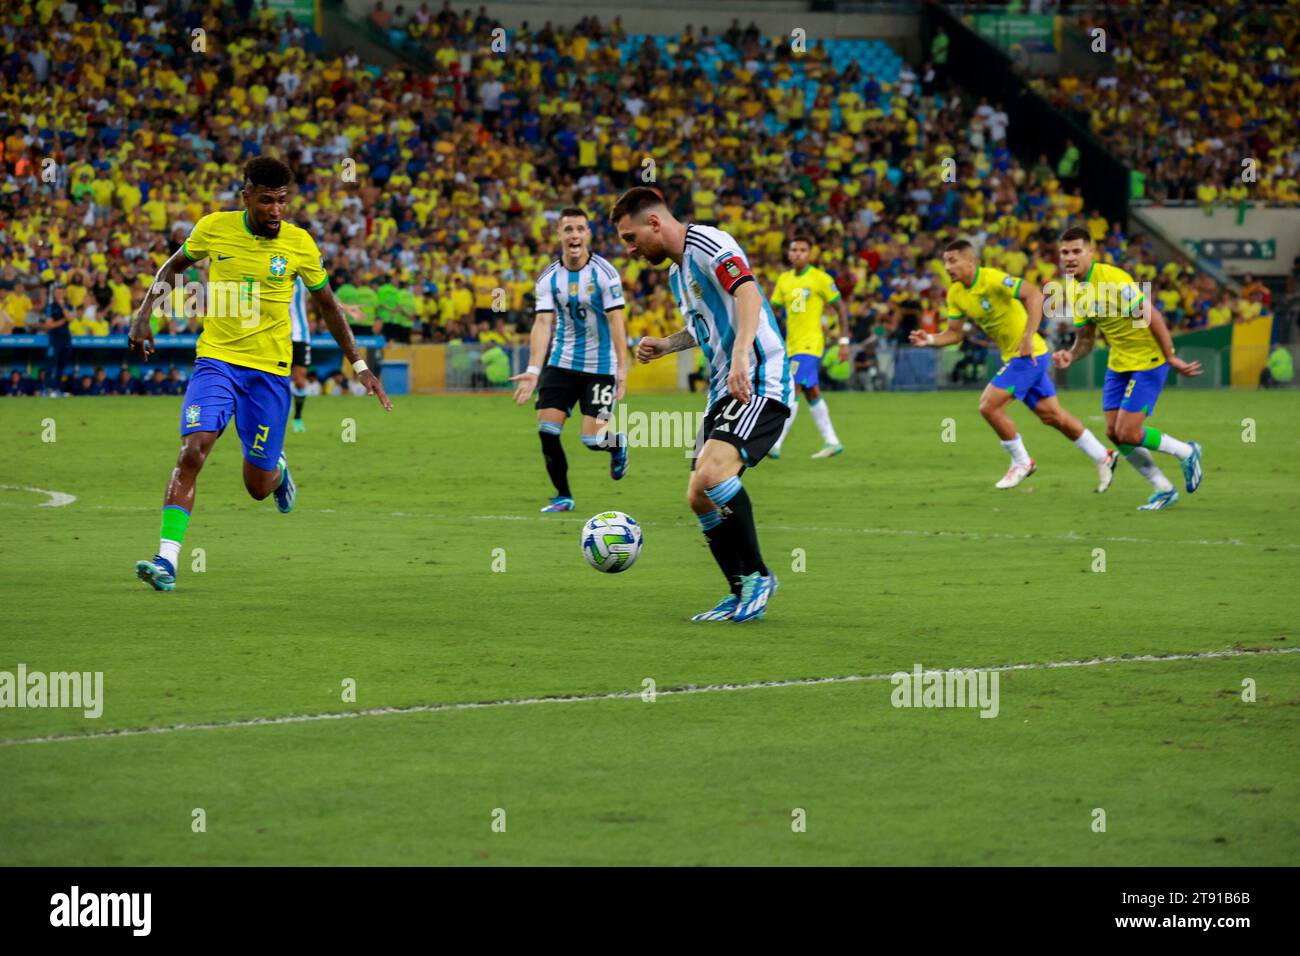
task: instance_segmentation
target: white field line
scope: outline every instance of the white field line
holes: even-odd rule
[[[561,695],[490,701],[415,705],[404,707],[387,707],[308,715],[294,715],[116,730],[89,733],[26,738],[0,739],[0,746],[94,740],[175,733],[187,731],[218,730],[374,717],[395,716],[534,705],[640,699],[643,692],[631,690],[592,694]],[[1298,653],[1300,647],[1241,650],[1236,649],[1163,655],[1116,656],[1066,661],[1022,663],[971,668],[927,669],[922,674],[938,674],[967,671],[1004,672],[1088,667],[1118,664],[1157,663]],[[897,671],[887,673],[778,680],[733,684],[689,685],[655,691],[657,697],[880,681],[889,681],[897,673],[912,673]]]
[[[69,505],[77,500],[76,496],[70,494],[31,487],[11,485],[0,485],[0,490],[17,490],[49,496],[49,500],[40,503],[37,507],[59,507]]]
[[[1128,536],[1094,536],[1070,531],[1063,534],[1024,534],[935,530],[920,530],[874,527],[823,527],[762,524],[760,530],[817,534],[848,534],[948,538],[971,540],[997,540],[1132,543],[1171,546],[1235,546],[1300,550],[1300,543],[1276,541],[1253,543],[1237,539],[1156,539]],[[555,523],[570,520],[582,520],[576,515],[571,519],[539,515],[457,515],[409,512],[361,512],[297,508],[299,512],[365,517],[393,517],[453,521],[535,521]],[[157,507],[96,505],[95,510],[157,512]],[[642,527],[698,527],[689,522],[641,522]]]

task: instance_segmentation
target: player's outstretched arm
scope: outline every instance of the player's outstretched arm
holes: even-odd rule
[[[625,309],[620,307],[611,310],[606,314],[612,339],[616,344],[616,356],[617,362],[615,402],[621,401],[625,395],[627,378],[629,373],[629,363],[626,332]]]
[[[323,286],[311,292],[312,299],[318,313],[324,321],[330,333],[342,350],[347,361],[352,364],[358,380],[366,388],[368,393],[375,395],[386,411],[391,411],[392,405],[375,373],[365,366],[349,325],[344,316],[343,310],[327,281]]]
[[[128,350],[139,354],[144,361],[148,361],[154,349],[152,325],[150,320],[154,306],[159,299],[170,295],[174,287],[174,278],[191,265],[192,261],[181,246],[167,259],[156,275],[133,319],[128,334]]]
[[[536,313],[530,336],[530,348],[527,370],[519,375],[511,376],[509,380],[517,383],[513,398],[517,405],[523,405],[531,398],[539,379],[541,363],[545,360],[546,353],[551,339],[554,313],[550,311],[541,311]]]
[[[965,318],[949,318],[948,328],[937,334],[929,333],[917,328],[909,333],[909,341],[913,346],[942,348],[960,342],[964,336]]]
[[[638,362],[644,364],[671,353],[691,348],[697,344],[695,337],[687,329],[683,329],[666,338],[659,338],[651,336],[642,337],[638,343],[636,355]]]
[[[849,343],[851,338],[850,315],[848,306],[843,295],[834,300],[833,305],[838,315],[839,321],[839,361],[848,361]]]
[[[1202,370],[1200,361],[1187,362],[1177,358],[1167,324],[1159,310],[1147,300],[1142,303],[1146,310],[1144,318],[1163,353],[1167,363],[1176,371],[1189,377],[1195,377],[1201,374]]]
[[[1056,368],[1061,369],[1067,368],[1074,362],[1086,357],[1093,349],[1095,345],[1096,333],[1096,326],[1090,322],[1076,328],[1075,342],[1070,350],[1059,350],[1053,354],[1053,363]]]
[[[1026,310],[1027,318],[1024,335],[1020,344],[1019,356],[1032,359],[1034,351],[1034,338],[1040,327],[1043,316],[1044,297],[1042,291],[1035,283],[1027,282],[1021,279],[1016,297],[1021,300]]]
[[[736,301],[736,326],[728,380],[728,390],[732,397],[747,405],[751,400],[753,388],[750,365],[753,343],[757,333],[761,307],[761,295],[755,281],[746,281],[734,288],[733,295]]]

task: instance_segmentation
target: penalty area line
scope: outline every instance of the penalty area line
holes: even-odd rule
[[[221,730],[327,721],[538,705],[640,699],[643,692],[630,690],[592,694],[559,695],[490,701],[415,705],[406,707],[385,707],[343,712],[256,718],[237,720],[103,731],[84,734],[55,735],[29,738],[0,739],[0,746],[96,740],[208,730]],[[1300,652],[1300,647],[1282,648],[1234,649],[1161,655],[1116,656],[1051,662],[1034,662],[976,667],[923,670],[923,675],[971,671],[1000,672],[1078,668],[1122,664],[1159,663],[1287,654]],[[895,671],[868,674],[702,685],[687,685],[655,691],[655,697],[674,696],[865,682],[890,681],[896,674],[912,672]]]

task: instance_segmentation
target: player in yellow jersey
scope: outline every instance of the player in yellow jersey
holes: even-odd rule
[[[799,234],[792,237],[787,244],[787,256],[792,268],[778,276],[770,301],[772,305],[784,307],[787,320],[787,346],[796,393],[802,392],[823,439],[823,447],[810,457],[827,458],[843,453],[843,447],[834,430],[827,406],[819,390],[819,370],[825,348],[823,315],[827,306],[833,306],[839,318],[841,361],[848,359],[849,329],[848,309],[830,275],[810,263],[813,245],[810,236]],[[778,459],[785,439],[795,418],[799,405],[796,399],[780,437],[769,453],[769,458]]]
[[[1153,495],[1137,510],[1161,510],[1177,503],[1179,495],[1155,463],[1150,451],[1161,451],[1179,459],[1188,493],[1196,492],[1202,477],[1200,444],[1181,441],[1145,425],[1171,369],[1193,378],[1201,373],[1200,362],[1186,362],[1175,356],[1171,335],[1160,312],[1126,271],[1095,260],[1091,235],[1084,227],[1071,227],[1062,234],[1058,246],[1060,270],[1066,278],[1061,290],[1073,313],[1076,338],[1072,348],[1054,353],[1055,366],[1063,369],[1092,352],[1099,330],[1110,348],[1102,400],[1108,436],[1130,463],[1153,485]]]
[[[244,453],[243,479],[250,496],[259,501],[272,494],[281,513],[291,511],[297,494],[282,449],[290,402],[291,332],[290,307],[297,277],[303,280],[320,314],[360,380],[388,411],[392,407],[377,377],[364,364],[340,305],[331,290],[318,247],[309,232],[284,220],[294,177],[287,165],[268,156],[250,160],[244,168],[243,210],[202,216],[180,249],[165,262],[136,313],[129,333],[129,347],[147,361],[154,347],[150,318],[156,301],[170,295],[175,278],[196,261],[210,260],[208,280],[200,306],[203,330],[196,348],[196,361],[183,404],[180,426],[182,447],[165,491],[159,552],[152,560],[136,562],[136,575],[157,590],[173,591],[179,552],[193,506],[197,476],[215,443],[233,418]]]
[[[1008,472],[994,486],[1002,489],[1014,487],[1038,470],[1005,407],[1014,399],[1022,400],[1045,424],[1060,431],[1096,464],[1099,479],[1098,492],[1104,492],[1110,485],[1118,459],[1117,453],[1108,450],[1059,401],[1051,378],[1047,344],[1038,332],[1042,317],[1043,293],[1035,284],[979,264],[972,243],[959,239],[946,245],[941,261],[951,281],[947,295],[948,329],[936,335],[916,329],[909,336],[913,346],[943,347],[962,341],[966,319],[974,321],[997,343],[1004,364],[981,394],[979,411],[997,434],[1003,447],[1012,458]]]

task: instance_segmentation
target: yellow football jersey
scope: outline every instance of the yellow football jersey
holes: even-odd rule
[[[196,348],[196,357],[207,357],[288,377],[292,355],[290,309],[296,277],[300,277],[312,292],[323,287],[328,280],[316,242],[306,230],[282,220],[279,237],[270,238],[254,235],[248,228],[245,211],[216,212],[200,218],[182,248],[191,261],[209,259],[208,282],[202,309],[203,330]]]
[[[822,319],[826,306],[837,300],[840,294],[831,276],[817,267],[809,266],[800,275],[789,269],[778,277],[770,300],[771,304],[785,306],[787,318],[787,355],[807,354],[822,357],[825,347]]]
[[[1094,261],[1082,281],[1066,278],[1063,283],[1072,308],[1073,324],[1077,327],[1092,323],[1103,333],[1109,346],[1108,368],[1118,373],[1154,368],[1164,363],[1165,357],[1149,326],[1141,320],[1140,306],[1144,298],[1141,288],[1128,273],[1118,267]]]
[[[975,321],[998,346],[1003,360],[1007,361],[1018,355],[1027,323],[1027,312],[1016,295],[1023,280],[991,267],[979,266],[969,287],[957,281],[948,286],[946,316],[949,320],[966,319]],[[1040,333],[1035,332],[1033,356],[1041,356],[1049,350]]]

